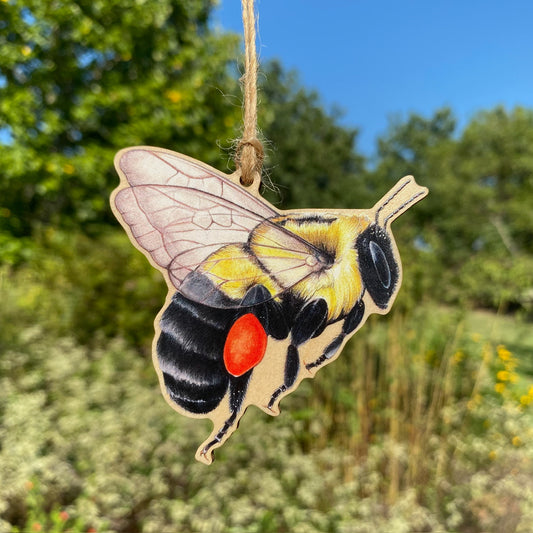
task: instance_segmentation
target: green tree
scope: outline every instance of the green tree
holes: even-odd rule
[[[419,182],[429,187],[430,195],[407,217],[402,217],[398,223],[403,226],[401,234],[406,240],[400,244],[407,268],[409,284],[417,283],[420,288],[419,294],[431,294],[440,300],[454,303],[462,301],[495,307],[523,302],[533,283],[532,241],[533,217],[531,206],[533,195],[533,111],[518,108],[510,112],[497,108],[478,114],[458,136],[453,116],[448,109],[437,110],[430,119],[413,114],[404,122],[396,122],[379,142],[379,164],[369,178],[376,184],[392,181],[404,174],[414,174]]]
[[[438,226],[444,215],[443,211],[454,200],[451,196],[444,201],[440,192],[448,190],[444,185],[449,176],[454,183],[453,173],[448,169],[452,163],[455,146],[454,134],[456,125],[455,119],[450,109],[444,108],[437,111],[429,118],[414,114],[409,115],[406,120],[397,119],[392,122],[387,132],[378,141],[378,161],[375,169],[368,174],[367,187],[371,190],[387,191],[403,175],[414,175],[417,182],[429,188],[429,196],[393,224],[403,262],[405,274],[402,296],[409,295],[414,303],[425,297],[440,297],[441,278],[444,267],[441,262],[442,258],[446,257]]]
[[[89,231],[90,223],[110,219],[108,192],[118,182],[112,164],[114,153],[121,147],[139,144],[163,146],[194,155],[214,164],[220,157],[217,140],[230,137],[239,114],[223,94],[236,85],[227,66],[236,57],[236,36],[213,34],[208,27],[208,17],[214,2],[202,0],[67,0],[43,2],[39,0],[17,1],[0,2],[0,165],[2,169],[0,229],[17,236],[24,236],[44,225],[84,224],[84,231]]]
[[[489,197],[490,201],[484,205],[485,225],[491,236],[481,234],[486,242],[479,245],[488,246],[495,245],[499,247],[503,246],[510,255],[525,252],[533,253],[533,210],[530,203],[533,198],[533,111],[518,107],[508,113],[502,106],[490,111],[485,111],[476,116],[465,130],[460,141],[458,156],[460,160],[461,173],[473,180],[482,188],[490,191]]]
[[[319,207],[365,207],[361,197],[363,193],[361,177],[364,171],[364,158],[355,151],[357,130],[339,125],[340,113],[325,111],[316,92],[307,90],[300,85],[294,72],[285,72],[278,62],[271,62],[265,66],[261,75],[261,108],[260,124],[267,142],[267,153],[266,166],[272,181],[279,189],[279,196],[266,190],[265,195],[274,203],[280,203],[280,196],[284,207],[300,208]]]
[[[521,304],[532,299],[533,277],[533,111],[518,107],[509,111],[498,107],[492,110],[479,113],[466,127],[458,143],[457,154],[457,178],[461,185],[477,191],[477,198],[469,204],[468,212],[469,220],[464,220],[464,225],[470,225],[468,245],[470,253],[459,272],[465,290],[470,291],[475,302],[485,305],[502,306]]]

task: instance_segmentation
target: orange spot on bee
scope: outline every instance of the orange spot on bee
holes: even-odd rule
[[[235,377],[241,376],[260,362],[265,354],[267,343],[267,336],[263,327],[255,315],[248,313],[236,320],[229,332],[225,342],[223,356],[225,365],[228,372]]]

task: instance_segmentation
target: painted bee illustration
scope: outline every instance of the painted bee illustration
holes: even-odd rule
[[[112,208],[134,244],[165,277],[169,290],[165,305],[156,319],[153,358],[164,396],[172,407],[187,416],[212,418],[214,429],[209,437],[199,448],[195,458],[208,464],[212,462],[213,450],[221,445],[235,429],[247,406],[253,403],[271,415],[279,414],[279,401],[305,378],[313,376],[319,368],[334,360],[349,337],[363,324],[370,313],[387,313],[395,298],[401,282],[400,259],[389,224],[428,192],[406,176],[371,210],[325,210],[280,212],[260,197],[257,187],[243,188],[237,175],[228,176],[200,162],[160,148],[136,147],[120,151],[114,161],[122,183],[112,194]]]

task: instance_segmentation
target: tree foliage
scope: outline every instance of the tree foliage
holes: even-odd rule
[[[410,225],[402,236],[417,240],[418,248],[410,259],[420,267],[417,276],[425,280],[424,286],[442,301],[455,302],[467,300],[473,303],[494,307],[527,303],[533,283],[533,213],[531,206],[533,195],[533,111],[521,108],[508,111],[499,107],[476,115],[461,133],[457,132],[453,115],[449,109],[438,110],[430,119],[412,114],[406,121],[393,125],[388,133],[379,142],[379,165],[370,178],[378,183],[406,173],[413,174],[430,189],[430,195],[409,215],[407,224],[403,219],[398,223]]]
[[[339,121],[341,114],[324,110],[317,93],[306,89],[299,84],[295,72],[285,72],[278,62],[267,64],[262,74],[261,96],[262,106],[261,124],[268,144],[266,165],[272,181],[279,190],[280,195],[265,193],[271,201],[279,203],[280,196],[284,207],[296,207],[301,208],[334,206],[351,207],[362,206],[360,194],[362,190],[361,181],[364,170],[364,159],[355,149],[357,130],[340,126]]]
[[[50,1],[30,0],[24,3],[13,1],[0,3],[0,103],[0,127],[3,133],[0,160],[3,173],[0,195],[7,208],[3,211],[2,228],[18,236],[28,235],[39,226],[52,224],[87,223],[109,220],[108,193],[117,180],[112,164],[114,153],[123,146],[139,144],[165,146],[200,156],[212,163],[220,156],[216,140],[228,137],[238,117],[234,107],[220,91],[236,84],[227,67],[236,54],[236,37],[229,35],[216,35],[208,30],[207,21],[213,2],[202,0],[132,0]]]

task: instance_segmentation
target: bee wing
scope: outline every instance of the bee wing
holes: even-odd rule
[[[147,252],[155,264],[168,270],[171,282],[178,290],[187,275],[213,252],[226,244],[246,242],[252,229],[267,218],[274,216],[278,213],[246,191],[209,167],[176,154],[159,149],[145,148],[133,148],[120,151],[116,159],[116,168],[127,183],[114,194],[115,210],[121,222],[141,248]]]
[[[279,216],[278,212],[212,168],[178,154],[157,148],[129,148],[117,153],[115,164],[124,184],[115,191],[113,201],[117,217],[130,236],[149,256],[154,264],[166,270],[172,285],[187,297],[200,303],[223,307],[236,304],[221,299],[216,288],[221,288],[227,283],[241,282],[248,283],[248,279],[240,279],[236,273],[217,280],[214,287],[205,287],[205,281],[188,275],[207,261],[210,255],[225,245],[245,243],[256,226],[264,222],[262,248],[255,250],[257,257],[267,264],[271,275],[282,280],[278,294],[288,289],[317,270],[321,264],[308,261],[310,257],[318,257],[319,253],[310,243],[274,222],[268,220]],[[236,258],[227,258],[231,262]]]
[[[221,298],[220,288],[224,291],[225,286],[253,287],[258,281],[255,272],[251,272],[248,277],[244,274],[239,275],[239,259],[248,259],[251,251],[255,260],[259,263],[261,271],[267,275],[274,284],[269,293],[255,294],[254,305],[279,296],[310,276],[323,270],[329,266],[329,258],[306,240],[280,225],[275,220],[265,220],[254,232],[253,238],[248,242],[249,252],[244,252],[245,255],[239,257],[234,255],[218,255],[206,259],[202,264],[202,272],[208,275],[209,282],[202,276],[188,276],[180,291],[190,298],[215,307],[240,306],[234,302],[228,302]],[[189,271],[196,267],[189,257],[190,253],[186,252],[176,259],[181,265],[189,261]],[[264,300],[258,300],[258,296],[263,296]]]
[[[316,254],[316,249],[302,238],[269,220],[278,216],[278,212],[212,168],[173,152],[155,148],[129,148],[117,153],[115,165],[124,182],[115,192],[112,200],[118,218],[133,240],[144,250],[155,265],[167,270],[171,284],[190,299],[210,305],[225,307],[232,304],[221,299],[217,289],[230,282],[250,282],[232,274],[217,280],[214,287],[206,287],[203,280],[188,275],[205,262],[210,255],[225,245],[246,243],[253,228],[266,221],[267,234],[262,237],[272,276],[280,275],[285,280],[280,289],[280,293],[297,283],[316,270],[317,266],[309,266],[309,257]],[[262,250],[257,250],[257,255],[261,260]]]

